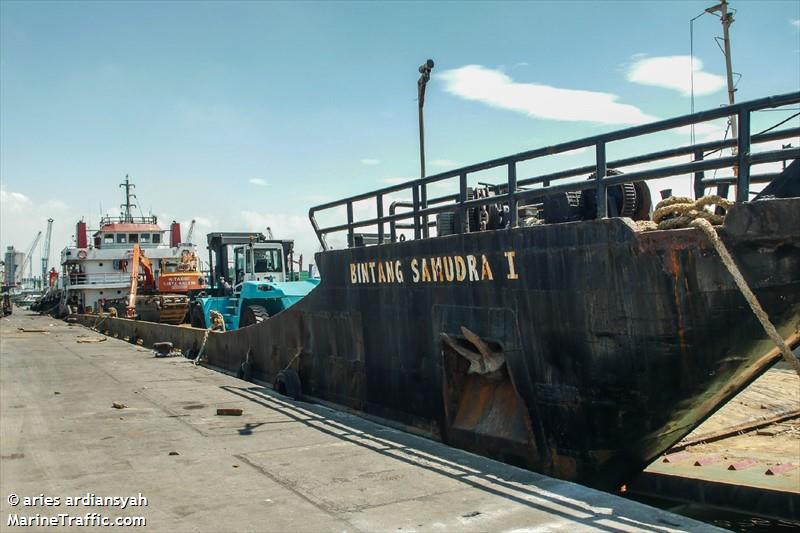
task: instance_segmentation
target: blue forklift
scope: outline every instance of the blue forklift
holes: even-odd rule
[[[305,272],[295,271],[293,240],[278,240],[267,238],[263,233],[216,232],[207,234],[209,257],[209,289],[194,296],[190,312],[190,320],[193,327],[206,329],[213,324],[212,312],[219,313],[223,318],[225,330],[232,330],[257,324],[297,303],[319,284],[319,279],[303,279]]]

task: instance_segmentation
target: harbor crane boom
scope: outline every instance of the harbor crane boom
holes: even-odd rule
[[[194,220],[196,219],[192,219],[187,234],[186,239],[186,243],[191,245],[192,241],[193,232],[194,230],[196,221]]]
[[[44,285],[44,280],[48,278],[49,260],[51,249],[51,239],[53,220],[52,218],[48,218],[47,223],[47,228],[43,245],[41,258],[42,276],[42,282]]]
[[[30,263],[32,256],[33,252],[39,241],[43,232],[39,231],[34,239],[32,243],[29,247],[22,264],[20,268],[15,272],[15,282],[20,282],[23,276],[26,269]]]

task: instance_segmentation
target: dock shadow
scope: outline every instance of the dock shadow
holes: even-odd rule
[[[674,531],[697,526],[673,522],[663,511],[655,509],[653,519],[663,526],[619,515],[611,506],[613,502],[588,503],[580,500],[580,492],[592,490],[577,484],[551,478],[466,452],[420,436],[389,428],[349,413],[339,412],[320,405],[295,403],[264,387],[243,387],[221,386],[223,390],[275,411],[297,422],[335,438],[381,455],[449,478],[486,493],[607,532],[628,531],[632,528],[656,532]],[[248,432],[239,431],[244,435],[251,435],[252,426]],[[608,499],[618,498],[608,493]],[[706,525],[706,530],[717,530]],[[681,516],[680,522],[688,520]]]

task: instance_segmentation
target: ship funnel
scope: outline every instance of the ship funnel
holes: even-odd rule
[[[87,227],[85,221],[78,221],[76,228],[76,238],[77,248],[87,248],[88,244]]]
[[[170,234],[170,243],[171,247],[178,247],[181,242],[181,227],[179,222],[173,221],[171,225]]]

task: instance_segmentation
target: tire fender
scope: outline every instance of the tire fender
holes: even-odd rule
[[[287,396],[297,401],[301,401],[303,399],[302,384],[298,373],[292,369],[283,369],[277,375],[273,383],[274,390],[280,394]]]
[[[246,359],[240,366],[237,372],[237,378],[247,381],[251,381],[252,375],[252,370],[250,362]]]

